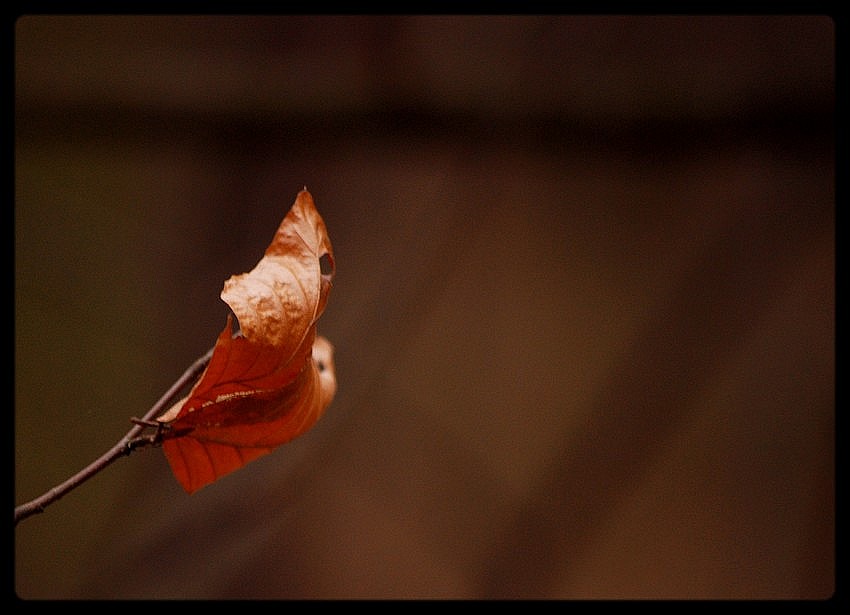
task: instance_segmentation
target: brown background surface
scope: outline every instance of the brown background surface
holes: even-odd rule
[[[146,450],[119,462],[14,531],[14,590],[23,598],[826,598],[834,591],[835,303],[834,23],[826,17],[27,17],[15,23],[15,504],[31,499],[71,475],[113,444],[187,366],[212,344],[228,313],[218,296],[225,278],[252,269],[301,186],[308,186],[329,229],[339,270],[319,332],[335,343],[339,393],[323,419],[308,435],[189,497],[180,489],[159,450]]]

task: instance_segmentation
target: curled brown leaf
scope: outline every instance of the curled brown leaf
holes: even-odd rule
[[[216,343],[210,363],[188,395],[157,419],[169,428],[164,432],[163,449],[175,476],[186,491],[191,493],[306,432],[319,419],[337,391],[332,344],[316,334],[316,324],[326,306],[335,268],[331,243],[324,223],[306,189],[301,191],[280,225],[264,255],[253,270],[226,280],[221,296],[237,318],[242,333],[234,338],[230,316]],[[322,259],[328,260],[330,272],[322,273]]]

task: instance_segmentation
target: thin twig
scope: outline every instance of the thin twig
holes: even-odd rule
[[[187,385],[197,379],[209,362],[213,352],[212,348],[191,365],[141,419],[131,419],[135,424],[119,442],[96,460],[66,481],[54,487],[42,495],[15,508],[15,524],[32,515],[43,512],[46,507],[71,491],[121,457],[128,455],[134,450],[158,443],[163,433],[160,427],[153,435],[141,436],[142,431],[147,427],[152,425],[152,421],[174,403],[176,398]]]

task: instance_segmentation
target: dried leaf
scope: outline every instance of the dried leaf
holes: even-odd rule
[[[306,432],[320,417],[337,391],[331,343],[316,334],[316,323],[326,306],[334,269],[332,247],[323,221],[315,207],[310,193],[301,190],[261,260],[251,272],[234,276],[225,282],[221,296],[237,317],[242,334],[233,337],[231,316],[216,343],[210,363],[188,395],[157,419],[170,427],[164,432],[163,449],[175,476],[187,492],[193,492]],[[331,273],[322,274],[321,258],[329,260]]]

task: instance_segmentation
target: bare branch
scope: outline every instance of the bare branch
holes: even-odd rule
[[[141,419],[130,419],[135,425],[115,445],[100,457],[72,477],[38,497],[15,508],[15,526],[20,521],[37,513],[43,512],[46,507],[71,491],[121,457],[128,455],[135,450],[160,443],[162,436],[162,428],[158,426],[154,434],[144,436],[140,435],[146,427],[155,426],[154,419],[172,405],[184,388],[198,378],[209,362],[213,352],[212,348],[191,365]]]

